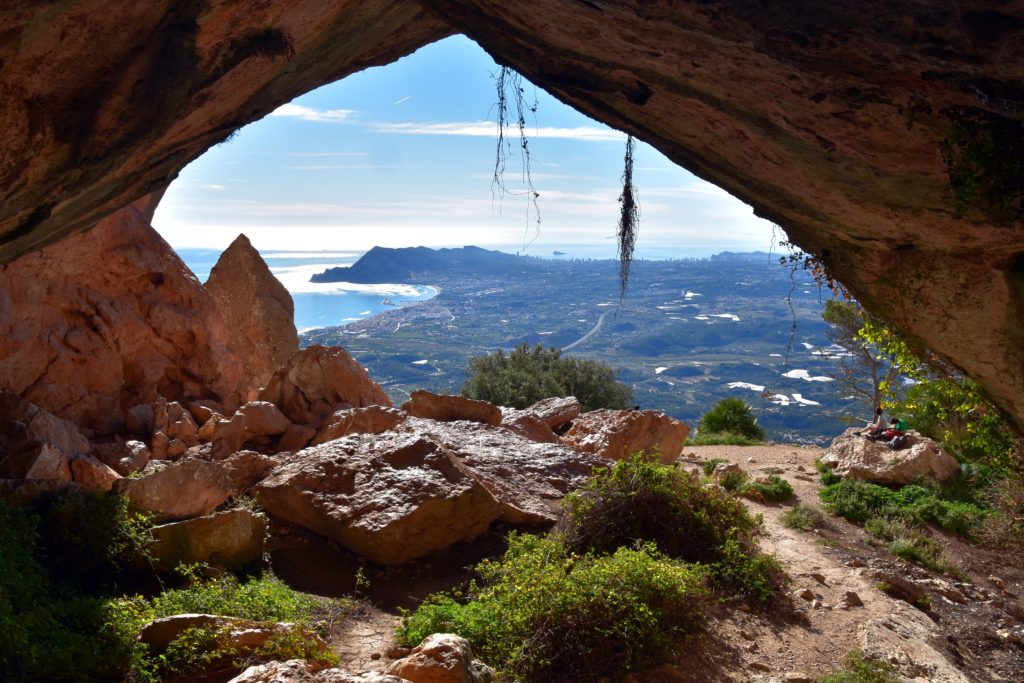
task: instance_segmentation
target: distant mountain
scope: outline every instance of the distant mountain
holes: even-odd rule
[[[467,246],[460,248],[431,249],[426,247],[396,248],[373,247],[349,268],[331,268],[312,276],[311,283],[346,282],[360,284],[404,283],[413,282],[423,273],[432,272],[484,273],[495,274],[515,271],[521,267],[525,257],[484,249],[474,246]]]

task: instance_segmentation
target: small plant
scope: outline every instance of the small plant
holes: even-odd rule
[[[740,487],[738,493],[742,496],[772,502],[780,502],[788,500],[792,498],[794,494],[793,486],[785,480],[775,475],[771,475],[766,482],[749,482]]]
[[[725,490],[731,492],[739,492],[742,488],[746,486],[750,476],[743,470],[724,471],[717,479],[717,483]]]
[[[846,656],[843,670],[819,678],[817,683],[900,683],[900,678],[897,669],[889,663],[865,656],[863,652],[856,650],[852,650]]]
[[[731,461],[723,458],[712,458],[703,464],[703,471],[706,476],[712,476],[715,470],[719,464],[727,464]]]
[[[788,528],[804,530],[809,530],[825,526],[825,520],[823,515],[815,508],[805,505],[799,504],[786,511],[781,515],[781,522]]]
[[[822,485],[829,486],[838,483],[842,479],[834,474],[830,467],[819,459],[820,460],[815,460],[814,466],[821,476]]]
[[[778,560],[771,556],[754,552],[744,543],[738,539],[730,539],[722,548],[722,559],[711,565],[711,580],[714,586],[722,590],[732,597],[740,600],[763,604],[784,584],[784,573]]]
[[[728,431],[724,432],[709,432],[699,431],[695,434],[687,439],[686,445],[691,446],[704,446],[719,445],[742,446],[751,446],[763,444],[763,439],[755,439],[733,432]]]
[[[762,428],[758,425],[750,406],[744,400],[734,397],[730,397],[721,400],[701,418],[697,433],[730,433],[737,434],[757,442],[763,441],[765,436]]]

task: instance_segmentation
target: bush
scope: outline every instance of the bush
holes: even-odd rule
[[[810,530],[816,528],[822,528],[825,524],[825,520],[822,514],[815,508],[799,504],[781,514],[781,522],[788,528],[804,530]]]
[[[721,559],[710,566],[710,576],[712,584],[733,598],[763,604],[772,596],[784,582],[784,573],[780,564],[776,558],[763,554],[752,552],[748,544],[735,537],[728,540],[720,550]]]
[[[762,443],[764,439],[753,439],[734,432],[706,432],[700,431],[686,440],[686,445],[693,446],[727,445],[736,446],[747,446],[758,445]]]
[[[540,400],[551,397],[575,396],[580,402],[583,412],[602,408],[625,409],[632,405],[633,393],[629,386],[616,380],[616,373],[606,364],[591,360],[562,357],[559,349],[553,348],[544,349],[540,344],[531,349],[525,342],[506,355],[502,350],[470,358],[467,370],[468,379],[461,390],[463,396],[505,406],[523,409]]]
[[[563,502],[567,515],[564,525],[567,541],[576,552],[613,553],[617,548],[633,546],[636,542],[655,542],[660,551],[672,557],[692,562],[714,562],[721,559],[721,549],[735,533],[748,538],[759,525],[741,502],[714,487],[705,487],[678,467],[661,465],[636,456],[607,468],[599,468],[586,486],[566,497]]]
[[[792,498],[794,494],[793,486],[776,475],[770,475],[766,483],[756,482],[747,483],[740,487],[738,492],[741,496],[758,499],[771,502],[780,502],[788,500]]]
[[[838,672],[818,678],[818,683],[899,683],[901,679],[898,674],[898,670],[891,664],[877,659],[866,657],[860,650],[853,650],[846,655],[844,669]]]
[[[719,464],[727,464],[731,461],[723,458],[713,458],[703,464],[703,472],[705,476],[711,477]]]
[[[924,533],[921,529],[901,520],[882,517],[875,517],[867,520],[864,527],[866,532],[887,542],[887,547],[892,554],[910,562],[915,562],[939,572],[961,577],[963,572],[959,564],[948,555],[940,542]]]
[[[719,434],[731,433],[736,434],[756,442],[762,442],[765,436],[763,430],[757,423],[750,406],[744,400],[734,397],[729,397],[721,400],[709,411],[702,417],[698,429],[698,435]]]
[[[470,587],[471,600],[462,604],[450,596],[434,595],[415,612],[404,617],[398,636],[401,642],[413,646],[433,632],[453,632],[469,639],[475,652],[507,675],[532,681],[596,680],[605,676],[616,676],[637,667],[667,658],[680,641],[702,627],[704,591],[701,572],[669,560],[651,545],[617,549],[611,556],[573,555],[559,539],[512,534],[505,557],[477,565],[483,585]]]

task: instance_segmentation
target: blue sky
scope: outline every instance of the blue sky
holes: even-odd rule
[[[429,46],[391,65],[370,69],[309,93],[245,128],[189,165],[167,190],[153,224],[174,247],[224,248],[241,231],[261,250],[364,250],[374,246],[456,246],[474,244],[541,255],[556,247],[586,249],[587,256],[613,256],[625,136],[590,119],[524,81],[526,99],[539,105],[527,125],[533,179],[542,220],[538,230],[526,205],[516,130],[510,131],[513,147],[504,176],[509,193],[497,198],[492,190],[496,137],[495,62],[473,42],[460,35]],[[645,143],[637,146],[634,177],[642,209],[637,253],[642,256],[711,254],[720,251],[766,250],[772,238],[771,225],[753,216],[751,208],[680,168]]]

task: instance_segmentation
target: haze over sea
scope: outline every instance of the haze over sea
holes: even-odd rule
[[[291,294],[295,305],[295,324],[300,332],[318,328],[338,326],[363,319],[408,303],[427,300],[437,295],[438,289],[426,283],[417,285],[391,284],[310,283],[311,275],[329,268],[350,266],[363,255],[358,251],[307,251],[261,250],[261,255],[272,272]],[[612,259],[616,257],[615,246],[609,243],[596,245],[526,245],[489,245],[485,248],[511,253],[525,253],[530,256],[564,259]],[[176,252],[201,281],[205,282],[220,255],[220,250],[181,248]],[[703,258],[712,254],[706,250],[656,248],[647,250],[638,247],[636,254],[637,259]]]

